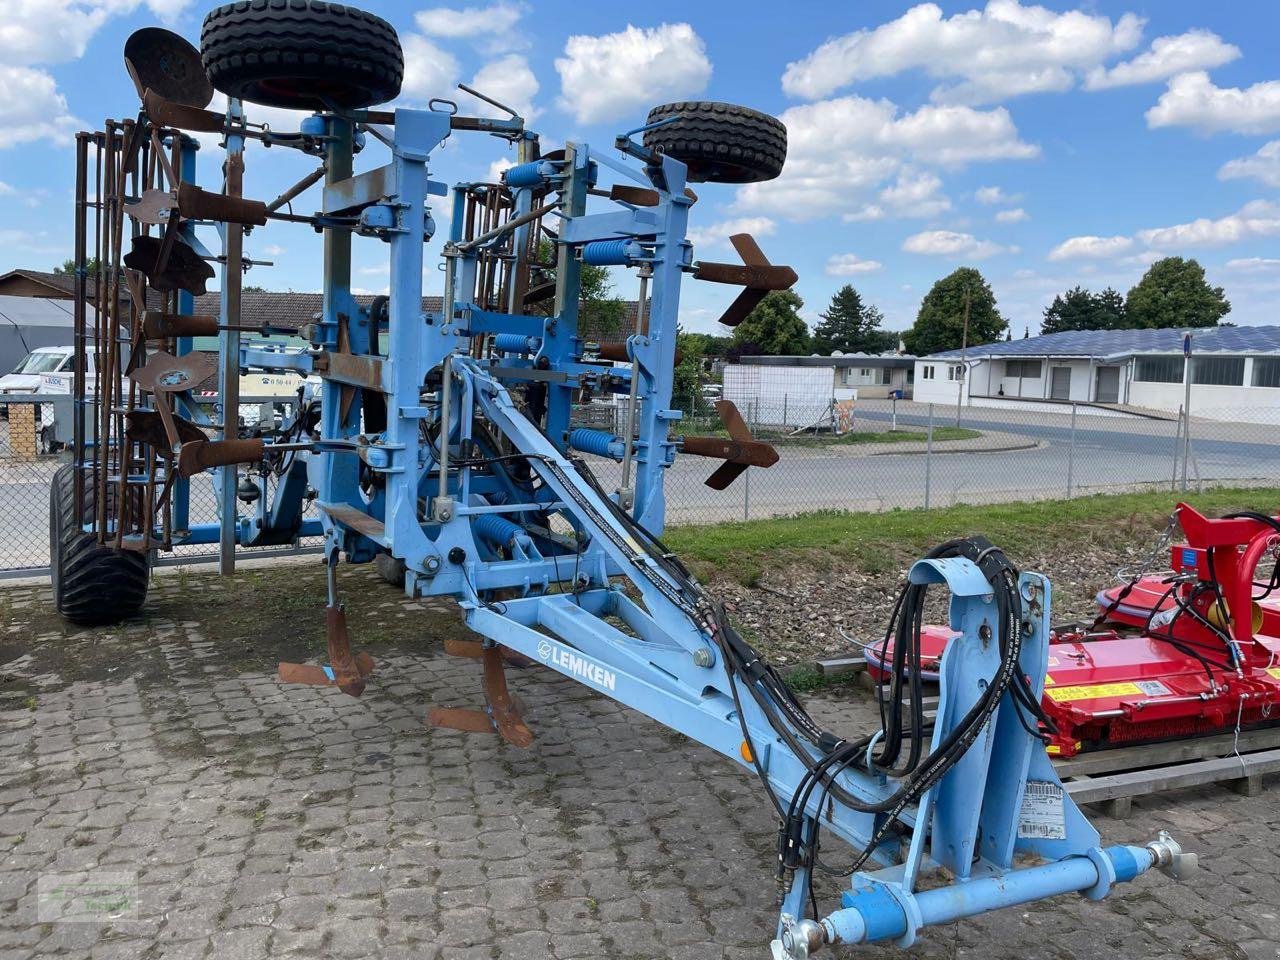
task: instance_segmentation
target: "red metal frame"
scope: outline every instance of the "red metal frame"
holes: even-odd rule
[[[1123,587],[1099,592],[1098,601],[1112,627],[1101,632],[1063,632],[1052,636],[1048,672],[1042,704],[1059,730],[1049,736],[1047,750],[1064,758],[1089,749],[1194,736],[1280,722],[1280,595],[1260,602],[1254,599],[1257,566],[1280,547],[1280,531],[1253,518],[1208,518],[1185,503],[1176,510],[1186,541],[1170,548],[1174,579],[1144,578],[1111,610]],[[951,632],[944,627],[929,626],[922,633],[922,657],[938,660]],[[867,661],[873,676],[884,678],[884,663],[893,656],[892,642],[867,647]],[[1200,619],[1228,627],[1232,644]],[[1174,615],[1179,602],[1195,612]],[[1230,616],[1224,617],[1219,605],[1219,592]]]

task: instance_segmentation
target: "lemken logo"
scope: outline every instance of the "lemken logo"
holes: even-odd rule
[[[565,672],[608,691],[615,691],[617,675],[590,659],[558,645],[553,645],[549,640],[541,640],[538,645],[537,651],[540,659]]]

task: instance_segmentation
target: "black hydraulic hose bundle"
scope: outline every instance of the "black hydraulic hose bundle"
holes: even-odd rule
[[[636,558],[637,572],[680,606],[711,637],[722,655],[748,758],[782,820],[779,843],[779,876],[804,864],[847,875],[861,868],[899,823],[898,816],[947,774],[972,746],[1010,692],[1021,724],[1038,735],[1032,721],[1053,729],[1020,666],[1024,620],[1017,571],[999,548],[980,536],[949,541],[929,552],[927,559],[964,557],[976,564],[992,586],[997,623],[983,625],[997,642],[1001,661],[987,687],[934,751],[926,753],[926,739],[933,733],[923,714],[921,678],[921,636],[927,585],[905,583],[886,634],[896,637],[891,695],[878,733],[846,740],[818,725],[776,669],[731,627],[722,604],[711,597],[667,547],[612,500],[584,461],[575,457],[570,462],[615,521],[632,536],[628,549],[638,548],[666,578]],[[808,814],[815,791],[820,809],[831,797],[858,812],[878,814],[878,826],[849,868],[833,871],[818,859],[820,818]],[[754,701],[778,737],[808,769],[785,806],[765,771],[742,709],[742,690]],[[896,790],[879,800],[865,800],[837,781],[841,773],[855,762],[900,781]],[[607,537],[609,528],[586,498],[574,498]],[[541,461],[555,474],[559,467],[543,458],[529,457]],[[805,822],[812,822],[812,837],[804,837]],[[572,497],[572,484],[564,484]]]

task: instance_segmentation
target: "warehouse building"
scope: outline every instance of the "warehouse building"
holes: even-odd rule
[[[963,402],[973,405],[1010,405],[1031,402],[1092,404],[1107,407],[1134,407],[1175,413],[1182,407],[1190,380],[1193,416],[1280,423],[1280,326],[1156,330],[1072,331],[939,353],[915,360],[915,399],[955,405],[963,392]],[[1191,357],[1184,356],[1184,334],[1191,333]]]

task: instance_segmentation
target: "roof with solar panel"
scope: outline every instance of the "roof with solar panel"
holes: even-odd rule
[[[1069,331],[1018,340],[1004,341],[937,353],[930,357],[979,359],[1013,357],[1071,357],[1113,360],[1144,354],[1177,354],[1182,352],[1184,335],[1191,332],[1195,354],[1267,355],[1280,353],[1280,326],[1225,327],[1187,329],[1183,328],[1091,331]]]

